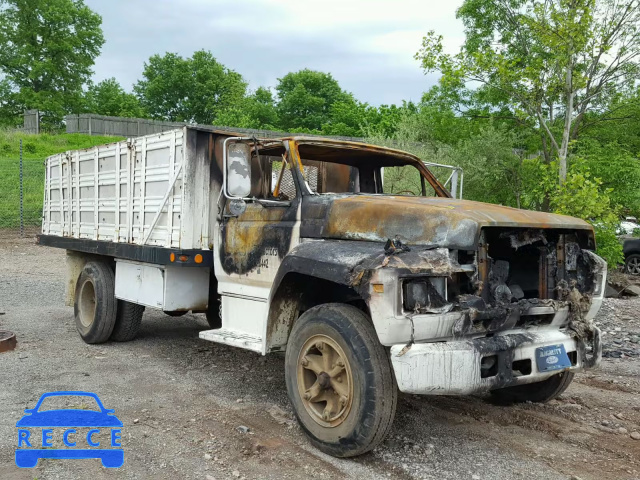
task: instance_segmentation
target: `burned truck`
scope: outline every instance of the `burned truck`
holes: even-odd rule
[[[345,457],[365,453],[383,440],[393,421],[398,391],[426,395],[465,395],[488,392],[503,402],[545,402],[564,392],[577,372],[597,365],[601,358],[600,333],[592,322],[602,302],[607,264],[596,254],[593,227],[576,218],[462,200],[453,196],[420,159],[402,151],[364,144],[312,137],[261,139],[219,130],[194,126],[53,156],[47,159],[43,225],[39,244],[67,249],[67,304],[73,306],[77,330],[86,343],[134,340],[146,308],[156,308],[176,317],[188,312],[205,314],[210,327],[198,335],[204,340],[234,346],[262,354],[283,353],[287,392],[300,424],[314,446],[331,455]]]

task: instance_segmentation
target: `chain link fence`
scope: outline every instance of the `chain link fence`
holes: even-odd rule
[[[30,149],[29,144],[24,145],[21,139],[18,154],[0,143],[0,239],[10,239],[18,237],[32,237],[39,232],[41,226],[44,182],[44,167],[42,159],[25,158],[25,147]]]

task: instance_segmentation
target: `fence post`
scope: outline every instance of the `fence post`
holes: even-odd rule
[[[20,220],[20,236],[24,238],[24,226],[23,203],[23,142],[20,138],[19,147],[19,187],[20,191],[19,196]]]

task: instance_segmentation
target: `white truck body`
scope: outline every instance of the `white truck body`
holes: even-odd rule
[[[67,303],[74,306],[75,326],[85,342],[128,341],[135,337],[145,307],[159,308],[171,315],[205,312],[211,329],[199,332],[200,338],[262,353],[284,350],[287,391],[302,426],[313,443],[325,453],[340,456],[358,455],[376,446],[390,429],[398,391],[430,395],[465,394],[490,391],[507,401],[548,401],[565,391],[576,372],[597,365],[601,358],[600,332],[593,322],[603,297],[607,264],[595,254],[594,228],[580,219],[461,200],[456,192],[462,187],[462,173],[454,167],[444,186],[420,159],[404,152],[366,144],[304,137],[259,140],[199,126],[174,130],[47,158],[41,244],[67,249]]]
[[[186,129],[179,129],[118,142],[85,150],[67,152],[49,157],[46,161],[46,174],[43,213],[42,233],[47,235],[183,249],[209,249],[212,242],[209,217],[209,166],[198,162],[186,143]]]
[[[601,358],[600,333],[592,321],[603,299],[607,264],[592,252],[596,245],[592,227],[580,219],[456,199],[418,158],[404,152],[371,145],[305,137],[258,140],[203,127],[188,127],[79,151],[68,152],[47,158],[41,244],[68,250],[67,304],[74,305],[79,334],[79,309],[91,314],[91,297],[79,307],[77,297],[89,275],[114,275],[111,295],[125,303],[162,309],[169,314],[206,313],[212,328],[201,332],[199,338],[259,352],[289,351],[295,330],[306,314],[325,307],[327,312],[356,312],[365,316],[387,369],[393,369],[393,389],[418,394],[466,394],[483,391],[501,391],[564,378],[545,398],[551,398],[568,385],[574,372],[597,365]],[[299,356],[300,382],[320,381],[299,387],[300,401],[323,397],[342,366],[329,357],[323,368],[314,363],[325,347],[303,346],[311,357]],[[318,419],[321,426],[353,398],[342,394]],[[462,176],[455,167],[448,181],[454,191],[461,187]],[[328,342],[341,359],[348,345]],[[392,194],[385,190],[384,180],[400,182]],[[399,177],[402,167],[411,170],[408,177]],[[90,332],[91,339],[108,340]]]

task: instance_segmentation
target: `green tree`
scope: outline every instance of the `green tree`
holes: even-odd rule
[[[470,199],[520,208],[524,206],[522,198],[526,187],[523,178],[523,158],[517,154],[513,146],[518,143],[516,134],[505,129],[486,127],[477,134],[460,141],[456,147],[450,150],[450,163],[462,167],[465,174],[464,185],[465,197]]]
[[[591,171],[578,161],[570,171],[565,182],[558,186],[554,186],[551,205],[553,212],[581,218],[591,223],[594,227],[598,254],[606,260],[610,268],[614,268],[624,261],[622,246],[616,236],[616,229],[619,223],[617,209],[611,203],[609,196],[613,190],[604,188],[600,179],[592,176]]]
[[[272,93],[269,89],[260,86],[256,91],[250,94],[245,97],[233,107],[228,108],[216,116],[215,124],[221,126],[260,129],[279,130],[277,113]]]
[[[194,53],[191,58],[184,58],[174,53],[153,56],[144,64],[143,77],[134,87],[134,91],[140,100],[142,106],[152,118],[170,121],[182,121],[209,124],[219,123],[215,119],[227,110],[237,107],[243,100],[247,85],[241,75],[219,63],[210,52],[201,50]]]
[[[7,79],[3,78],[0,81],[0,127],[15,127],[19,125],[21,121],[18,108],[15,103],[15,95],[11,84]]]
[[[88,89],[85,95],[85,110],[90,113],[112,116],[131,117],[143,117],[144,113],[136,96],[125,91],[120,85],[115,78],[110,78],[102,81],[97,84],[91,84]]]
[[[632,153],[626,148],[615,142],[602,144],[593,139],[581,139],[575,146],[573,155],[569,157],[571,162],[581,161],[594,177],[598,178],[601,183],[602,188],[608,190],[612,204],[620,206],[624,214],[640,215],[640,158]],[[624,134],[619,136],[623,138]]]
[[[470,138],[481,131],[483,122],[473,121],[470,117],[463,114],[462,103],[462,99],[439,86],[435,86],[423,94],[420,103],[413,108],[407,110],[407,114],[402,116],[397,128],[406,135],[411,137],[412,141],[426,144],[436,150],[445,145],[455,146],[458,142]],[[491,122],[486,122],[487,127]]]
[[[462,89],[471,82],[478,84],[483,97],[498,106],[508,108],[514,117],[535,127],[539,132],[547,161],[556,156],[559,161],[559,176],[561,183],[566,177],[569,143],[577,138],[580,127],[588,113],[603,106],[620,86],[634,84],[640,77],[640,0],[466,0],[456,14],[464,22],[466,39],[459,54],[451,55],[444,52],[442,37],[430,32],[423,40],[422,48],[416,55],[425,71],[440,71],[443,75],[441,82],[445,87]]]
[[[276,109],[274,96],[269,88],[259,87],[256,91],[249,95],[245,104],[245,109],[251,121],[250,128],[277,129],[279,124],[278,114]]]
[[[321,131],[324,124],[329,123],[331,119],[330,114],[332,105],[340,101],[348,101],[353,97],[344,91],[333,77],[326,73],[306,69],[290,73],[279,79],[276,89],[279,99],[277,109],[281,127],[286,130],[292,130]]]
[[[640,156],[640,86],[634,86],[634,88],[620,89],[613,97],[606,107],[600,111],[590,112],[585,116],[582,126],[580,138],[594,140],[603,145],[616,143],[636,156]]]
[[[321,132],[326,135],[335,136],[358,137],[363,136],[363,130],[373,114],[377,113],[375,108],[363,103],[359,102],[353,98],[346,98],[348,99],[335,101],[329,108],[329,113],[324,124],[321,126]]]
[[[81,102],[83,85],[90,79],[94,62],[104,42],[101,26],[101,17],[86,6],[82,0],[0,0],[0,69],[10,86],[11,103],[15,109],[36,108],[44,112],[50,122],[58,122],[64,113],[78,110]]]
[[[359,137],[390,137],[394,135],[404,115],[408,109],[408,104],[399,107],[395,105],[383,105],[376,107],[359,101],[349,96],[348,98],[334,102],[330,107],[328,119],[322,126],[321,133],[328,135]]]

